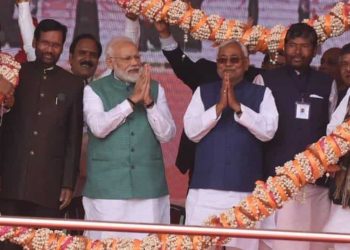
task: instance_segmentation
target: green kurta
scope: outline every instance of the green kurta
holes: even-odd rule
[[[164,166],[161,147],[147,119],[147,113],[145,109],[142,105],[138,105],[134,108],[134,112],[127,117],[125,122],[104,138],[97,138],[89,131],[88,157],[87,164],[87,181],[84,190],[83,195],[90,198],[103,199],[133,199],[137,198],[144,199],[161,197],[168,194],[168,190],[164,170]],[[94,82],[90,85],[93,90],[101,99],[103,103],[105,111],[108,111],[129,97],[133,90],[133,85],[128,86],[124,83],[114,78],[113,74]],[[158,84],[152,81],[151,88],[152,95],[156,100],[158,92]]]

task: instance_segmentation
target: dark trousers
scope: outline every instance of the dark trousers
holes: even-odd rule
[[[35,217],[39,217],[60,218],[60,212],[57,207],[57,209],[49,208],[38,205],[31,202],[14,200],[8,200],[0,199],[0,211],[2,216],[16,216]],[[0,250],[17,250],[22,249],[21,247],[11,243],[7,242],[2,242],[4,243],[0,243]]]
[[[80,197],[74,197],[68,207],[64,208],[66,209],[60,211],[62,217],[69,219],[85,220],[84,219],[85,214],[82,202],[82,196],[78,196]],[[68,233],[71,235],[83,235],[83,231],[81,230],[68,230]]]

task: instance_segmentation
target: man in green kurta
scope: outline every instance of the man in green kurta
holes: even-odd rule
[[[175,134],[175,125],[169,110],[163,88],[150,78],[150,69],[148,65],[142,66],[137,46],[127,38],[113,38],[107,46],[106,51],[106,65],[114,71],[109,75],[86,86],[84,92],[84,114],[89,130],[87,179],[83,194],[83,202],[87,220],[115,221],[153,223],[169,223],[170,209],[168,190],[164,172],[164,165],[160,143],[169,141]],[[102,238],[126,236],[125,234],[116,232],[103,232],[87,231],[84,235],[94,238]],[[133,238],[142,238],[146,234],[126,234]]]

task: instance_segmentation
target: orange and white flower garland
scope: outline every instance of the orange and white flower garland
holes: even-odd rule
[[[10,55],[6,53],[2,52],[0,52],[0,75],[10,82],[15,86],[17,86],[19,79],[19,71],[21,67],[21,65]],[[0,103],[2,102],[5,97],[4,97],[3,93],[0,93]]]
[[[260,25],[253,26],[251,27],[238,20],[221,18],[219,15],[207,15],[201,10],[192,8],[189,4],[180,0],[116,0],[118,4],[128,12],[138,15],[142,15],[150,21],[164,21],[172,25],[177,25],[187,33],[191,34],[195,39],[202,40],[211,40],[216,42],[220,42],[231,39],[235,39],[241,41],[248,49],[250,53],[258,52],[269,53],[275,53],[279,50],[283,50],[285,34],[288,28],[282,25],[277,25],[270,29]],[[345,31],[349,30],[350,22],[350,0],[348,3],[338,2],[331,10],[328,14],[319,16],[315,19],[306,19],[304,22],[314,27],[318,35],[318,40],[319,44],[323,43],[328,38],[342,35]]]
[[[19,71],[21,67],[20,63],[19,63],[10,55],[6,53],[2,52],[0,52],[0,75],[1,75],[6,79],[11,82],[14,86],[17,86],[19,78]]]
[[[262,220],[270,215],[276,210],[282,207],[284,203],[295,196],[300,190],[304,186],[308,183],[313,183],[327,171],[334,171],[338,169],[334,164],[338,163],[339,158],[350,151],[350,119],[337,127],[331,135],[323,137],[317,142],[308,147],[304,152],[297,154],[293,160],[286,163],[282,166],[276,168],[277,175],[273,177],[269,177],[266,183],[262,181],[257,181],[256,186],[252,194],[240,202],[237,206],[232,208],[217,216],[210,217],[204,224],[213,227],[242,228],[254,228],[256,222]],[[61,231],[54,231],[47,229],[40,229],[36,230],[31,228],[19,227],[0,226],[0,240],[8,240],[22,246],[26,249],[60,249],[64,250],[73,249],[85,250],[116,249],[131,250],[152,249],[172,249],[176,250],[203,249],[213,245],[225,243],[227,239],[223,237],[196,236],[157,234],[151,235],[142,240],[120,239],[93,240],[83,237],[66,235]]]

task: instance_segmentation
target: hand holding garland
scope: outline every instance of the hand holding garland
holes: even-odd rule
[[[273,54],[280,50],[283,50],[284,44],[284,38],[288,28],[281,25],[277,25],[270,29],[260,25],[251,26],[251,24],[247,24],[238,20],[221,18],[219,15],[207,15],[201,10],[192,8],[187,2],[179,0],[116,0],[117,3],[129,13],[136,15],[142,15],[149,20],[158,22],[163,21],[171,25],[177,25],[187,33],[190,33],[195,39],[204,40],[211,40],[216,42],[220,42],[231,39],[235,39],[246,45],[250,53],[260,52]],[[307,19],[303,21],[307,24],[314,27],[318,36],[319,45],[330,37],[339,36],[348,30],[350,25],[350,0],[348,3],[340,2],[335,5],[328,14],[319,16],[315,19]]]
[[[0,52],[0,103],[2,103],[3,102],[5,98],[11,98],[14,92],[14,88],[17,86],[19,78],[19,71],[21,67],[19,63],[15,61],[15,59],[10,55],[6,53],[2,52]],[[8,103],[12,103],[10,99]]]

